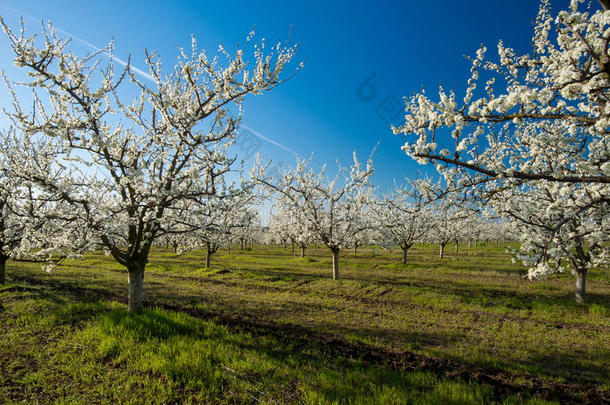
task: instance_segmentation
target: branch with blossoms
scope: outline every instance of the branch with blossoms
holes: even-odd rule
[[[607,67],[610,17],[600,11],[591,14],[578,10],[578,2],[573,3],[569,11],[561,12],[554,23],[551,17],[549,3],[543,0],[535,26],[534,55],[517,55],[515,51],[500,42],[498,46],[499,63],[486,60],[486,47],[481,47],[474,58],[463,103],[460,107],[454,93],[439,89],[439,102],[431,101],[423,91],[406,100],[405,124],[394,128],[394,133],[404,133],[409,139],[402,149],[421,163],[433,161],[445,166],[454,166],[466,171],[474,171],[490,178],[511,178],[529,181],[542,180],[561,182],[610,183],[610,158],[607,139],[610,116],[606,108],[610,95],[610,78],[606,72]],[[548,145],[565,150],[556,157],[565,163],[551,172],[535,155]],[[443,146],[454,145],[436,152],[442,142],[438,138],[443,131],[450,131],[453,140]],[[485,95],[476,97],[481,74],[489,75],[485,85]],[[549,32],[553,24],[558,32],[556,40],[552,42]],[[497,83],[506,83],[506,89],[497,93]]]

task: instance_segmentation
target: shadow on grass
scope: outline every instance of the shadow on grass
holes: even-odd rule
[[[263,321],[258,318],[262,314],[245,311],[234,303],[226,308],[226,313],[221,314],[187,306],[189,296],[180,296],[180,302],[173,304],[166,301],[171,298],[171,293],[165,292],[159,296],[151,297],[162,309],[185,313],[197,318],[209,320],[228,327],[233,332],[246,332],[262,338],[248,343],[244,348],[255,350],[282,362],[294,355],[309,361],[313,368],[326,357],[320,358],[321,353],[339,362],[343,367],[380,366],[395,370],[413,370],[431,372],[440,376],[457,376],[466,380],[472,375],[480,374],[483,382],[488,378],[492,378],[491,386],[497,386],[512,392],[527,388],[513,382],[507,383],[496,369],[489,369],[439,358],[432,358],[408,352],[398,352],[348,340],[345,336],[358,335],[373,340],[377,335],[392,338],[392,334],[400,335],[400,340],[408,342],[423,345],[441,345],[449,341],[459,341],[464,337],[457,335],[448,337],[429,333],[423,334],[416,331],[402,332],[375,327],[347,328],[337,328],[335,332],[323,332],[296,325],[282,325],[272,322]],[[38,276],[34,277],[24,275],[13,278],[44,286],[34,293],[62,303],[69,300],[95,304],[99,301],[112,301],[125,302],[126,294],[116,295],[117,291],[126,291],[124,280],[116,279],[100,281],[98,288],[84,287],[84,282],[53,279]],[[139,318],[130,317],[123,310],[107,315],[108,324],[133,334],[135,339],[166,339],[172,336],[191,336],[195,332],[191,325],[178,323],[164,315],[159,315],[153,310],[148,310]],[[479,291],[471,285],[444,281],[411,280],[408,285],[422,289],[438,289],[474,302],[489,302],[493,305],[522,305],[529,300],[540,300],[539,296],[534,293],[524,293],[491,288],[485,288]],[[98,311],[94,305],[89,307],[74,306],[66,316],[66,321],[75,323],[89,318]],[[270,309],[265,315],[272,319],[278,316],[280,310],[300,314],[308,312],[307,304],[295,303],[284,308]],[[565,298],[549,297],[542,305],[575,305],[571,299],[566,303]],[[572,361],[582,368],[582,364],[577,361],[579,354],[567,355],[561,366],[568,365]],[[527,377],[539,382],[544,389],[547,380],[536,377]],[[606,296],[592,297],[596,300],[608,300]],[[562,386],[561,390],[575,388]],[[273,344],[269,343],[268,338],[273,339]],[[538,359],[531,364],[538,365]],[[590,370],[595,373],[600,370]]]
[[[137,341],[144,341],[152,339],[166,339],[177,336],[187,336],[198,337],[197,328],[192,324],[185,322],[181,322],[174,319],[156,308],[147,308],[137,315],[131,315],[123,308],[114,308],[109,311],[107,310],[100,313],[102,316],[102,323],[107,333],[118,328],[124,330],[133,339]]]
[[[542,288],[515,291],[509,286],[505,289],[465,284],[444,280],[440,283],[418,282],[422,288],[441,289],[445,293],[458,297],[463,302],[488,307],[500,306],[512,309],[524,309],[551,310],[556,309],[576,311],[577,312],[586,310],[586,306],[575,302],[573,290],[555,289],[550,289],[546,291]],[[587,294],[587,304],[593,303],[610,305],[610,295],[591,293]]]
[[[386,277],[376,279],[375,283],[381,286],[396,287],[407,287],[416,289],[421,293],[428,292],[440,292],[444,295],[450,295],[458,298],[461,302],[478,305],[484,307],[505,307],[511,309],[525,309],[530,310],[535,308],[539,310],[559,308],[582,311],[587,307],[575,302],[573,289],[562,286],[549,286],[542,284],[537,284],[526,290],[514,290],[519,284],[509,285],[503,288],[451,281],[446,278],[436,280],[430,279],[426,280],[410,278],[392,278]],[[586,298],[587,304],[596,304],[610,306],[610,295],[593,292],[589,292]],[[343,278],[360,282],[371,282],[369,278],[348,276]],[[410,269],[417,268],[413,265],[404,265]],[[531,283],[524,279],[522,283]]]
[[[358,395],[371,394],[368,390],[383,387],[384,390],[421,393],[433,387],[452,381],[460,385],[460,390],[471,381],[482,386],[470,385],[479,400],[466,402],[486,402],[492,399],[498,400],[509,395],[526,396],[535,395],[542,398],[573,401],[586,391],[595,395],[606,395],[597,392],[591,382],[571,383],[560,383],[529,375],[516,375],[477,365],[466,364],[450,359],[431,357],[403,351],[391,351],[363,343],[345,340],[340,333],[321,332],[295,325],[285,325],[269,324],[235,316],[224,317],[191,308],[173,308],[165,304],[162,309],[171,311],[178,310],[198,320],[202,319],[226,326],[231,333],[217,334],[213,339],[221,339],[223,344],[231,345],[238,353],[256,352],[258,358],[273,359],[272,364],[282,364],[317,373],[308,383],[310,392],[315,392],[324,402],[354,400]],[[144,340],[155,338],[161,339],[178,336],[200,337],[197,333],[197,328],[172,320],[170,316],[156,310],[148,310],[136,317],[127,315],[125,311],[115,311],[105,317],[112,322],[113,328],[126,329],[132,338]],[[417,340],[427,339],[431,342],[448,338],[429,334],[425,336],[414,331],[411,338]],[[355,329],[354,332],[366,334],[384,333],[374,329],[367,330]],[[451,395],[437,397],[441,403],[451,403]]]

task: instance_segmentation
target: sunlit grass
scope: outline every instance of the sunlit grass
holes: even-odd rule
[[[164,248],[153,252],[145,279],[146,310],[138,316],[128,316],[125,305],[126,277],[122,268],[99,252],[68,263],[49,276],[33,264],[11,263],[8,268],[9,284],[0,287],[0,321],[3,327],[0,343],[0,402],[87,403],[355,403],[546,403],[540,395],[526,389],[532,376],[552,384],[575,382],[608,390],[606,378],[610,369],[610,286],[600,277],[591,277],[589,303],[580,306],[572,300],[573,278],[561,276],[538,282],[523,280],[521,267],[510,263],[503,246],[485,245],[469,251],[462,245],[460,254],[438,259],[436,246],[415,246],[406,265],[400,264],[401,252],[367,248],[355,254],[346,251],[341,254],[341,281],[330,280],[330,254],[324,247],[309,248],[307,258],[275,246],[213,255],[211,269],[205,269],[205,252],[192,252],[177,256]],[[501,393],[494,384],[473,379],[471,374],[446,375],[442,368],[422,365],[404,370],[399,363],[388,363],[383,355],[366,360],[365,353],[409,353],[505,374],[509,385],[524,388]]]

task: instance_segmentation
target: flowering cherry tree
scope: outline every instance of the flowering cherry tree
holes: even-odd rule
[[[567,186],[559,183],[543,181],[505,194],[505,203],[500,207],[503,214],[512,219],[521,243],[517,257],[530,269],[529,278],[543,277],[556,272],[572,271],[576,278],[575,298],[578,303],[584,302],[586,293],[586,277],[588,270],[597,266],[601,267],[610,263],[610,256],[607,246],[610,241],[610,218],[607,207],[597,204],[590,203],[591,197],[586,197],[587,187]]]
[[[161,247],[165,247],[167,248],[171,246],[173,252],[177,254],[182,251],[183,247],[188,243],[189,239],[189,235],[184,231],[180,231],[176,230],[176,232],[166,234],[162,237],[158,239],[155,245]]]
[[[293,236],[292,225],[292,219],[282,206],[275,214],[270,217],[268,228],[268,239],[271,243],[280,244],[285,250],[287,241]]]
[[[309,225],[305,218],[299,216],[300,212],[297,212],[292,209],[292,201],[286,196],[280,195],[275,200],[274,208],[275,212],[274,216],[271,218],[269,231],[277,238],[279,234],[279,239],[284,241],[289,239],[294,243],[298,245],[301,250],[301,257],[305,257],[307,247],[315,241],[315,234],[309,229]]]
[[[521,223],[522,242],[532,257],[530,272],[531,277],[549,274],[551,267],[547,263],[569,257],[580,234],[586,236],[585,246],[594,246],[598,257],[607,256],[607,237],[599,221],[607,221],[610,203],[610,57],[608,50],[610,39],[610,2],[602,0],[598,9],[581,6],[579,0],[572,0],[568,9],[552,17],[548,0],[543,0],[535,23],[532,53],[521,54],[499,41],[497,48],[498,57],[492,60],[487,57],[487,47],[481,46],[474,58],[464,97],[460,100],[454,92],[439,88],[438,101],[431,100],[424,91],[406,99],[405,124],[394,128],[395,133],[405,134],[408,138],[403,148],[407,154],[423,164],[433,163],[449,184],[455,185],[451,191],[467,189],[494,206],[498,213],[510,214]],[[534,216],[534,209],[553,211],[552,215]],[[575,274],[581,272],[581,259],[573,262]],[[539,237],[541,229],[552,230],[552,236]],[[586,219],[590,212],[596,220]]]
[[[444,259],[445,248],[449,243],[457,241],[462,232],[464,220],[467,216],[465,213],[458,208],[445,204],[440,204],[435,210],[433,215],[434,229],[429,234],[429,239],[431,242],[439,244],[439,258]]]
[[[240,249],[243,250],[249,242],[251,243],[255,239],[255,235],[259,226],[259,219],[258,212],[241,204],[241,208],[236,210],[230,233],[240,242]]]
[[[371,203],[370,202],[374,200],[372,193],[370,193],[366,198],[369,202],[365,204],[360,215],[353,219],[358,227],[363,228],[363,231],[356,234],[349,240],[349,246],[353,249],[353,253],[357,254],[359,247],[365,246],[373,242],[376,230],[376,227],[370,212]]]
[[[354,162],[350,169],[340,166],[334,178],[329,178],[326,173],[326,165],[317,171],[310,167],[310,161],[303,159],[298,159],[295,167],[287,170],[277,180],[265,175],[266,166],[259,164],[252,170],[252,178],[272,191],[280,194],[284,197],[287,209],[331,251],[333,259],[333,279],[339,279],[339,255],[341,248],[350,246],[354,238],[367,229],[367,225],[358,221],[362,214],[368,201],[370,188],[369,179],[373,172],[372,160],[367,161],[366,166],[361,165],[354,152]]]
[[[239,230],[243,236],[244,218],[248,216],[247,225],[253,221],[250,215],[254,213],[246,208],[248,200],[237,195],[233,192],[226,192],[206,197],[195,205],[188,205],[180,217],[186,227],[190,229],[188,236],[189,242],[184,249],[198,249],[202,247],[206,248],[206,268],[210,268],[212,255],[216,253],[220,247],[231,242],[232,238]]]
[[[380,238],[383,245],[399,246],[403,252],[402,263],[406,265],[408,251],[415,243],[424,241],[433,229],[435,224],[429,208],[425,205],[426,201],[426,194],[419,185],[420,181],[414,181],[402,187],[397,186],[393,191],[372,205],[372,217],[379,226]]]
[[[126,267],[129,281],[129,312],[141,311],[144,271],[153,242],[172,226],[165,220],[167,211],[182,201],[215,194],[216,180],[228,171],[233,161],[228,149],[233,144],[242,115],[242,103],[246,94],[258,94],[271,89],[282,82],[282,73],[293,57],[296,47],[279,44],[268,50],[263,43],[252,45],[251,37],[231,54],[221,46],[217,55],[211,59],[192,42],[192,52],[181,50],[175,68],[166,74],[156,53],[145,53],[152,84],[142,81],[129,66],[117,73],[112,62],[104,63],[106,55],[112,55],[113,43],[93,55],[79,56],[70,50],[70,41],[59,38],[51,25],[44,29],[42,42],[22,29],[16,33],[2,21],[2,25],[15,56],[14,65],[27,70],[29,78],[25,85],[35,90],[34,111],[26,111],[16,92],[12,90],[14,111],[9,116],[26,137],[44,139],[55,146],[51,173],[34,163],[24,163],[14,169],[20,177],[28,179],[68,208],[117,262]],[[122,96],[124,87],[139,94],[129,103]],[[253,63],[246,62],[246,52],[253,49]]]

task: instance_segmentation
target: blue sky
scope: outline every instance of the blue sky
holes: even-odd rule
[[[50,19],[57,27],[100,47],[115,37],[116,55],[124,59],[131,54],[134,66],[143,67],[144,49],[158,50],[168,67],[172,65],[179,45],[189,47],[191,34],[195,35],[200,46],[212,53],[221,41],[229,50],[242,41],[254,27],[258,38],[264,37],[269,41],[290,39],[300,45],[296,59],[306,62],[304,69],[288,82],[269,93],[248,99],[245,105],[244,125],[306,157],[313,153],[316,164],[328,163],[332,167],[336,159],[349,165],[353,150],[364,160],[379,141],[374,159],[376,170],[374,181],[384,191],[405,176],[413,177],[421,168],[399,149],[404,140],[392,134],[386,120],[400,123],[401,97],[423,88],[430,94],[442,83],[446,89],[455,88],[459,97],[463,95],[470,65],[463,55],[473,55],[482,42],[493,52],[499,39],[519,51],[528,52],[533,31],[532,26],[539,4],[537,0],[489,1],[390,1],[372,2],[350,1],[267,2],[239,1],[224,2],[190,1],[122,1],[0,0],[0,14],[15,28],[20,14],[24,15],[27,28],[38,29],[40,19]],[[274,161],[286,165],[294,163],[293,154],[262,140],[261,152]],[[3,36],[0,40],[0,64],[10,78],[17,75],[6,40]],[[553,11],[567,7],[568,0],[553,0]],[[6,89],[0,88],[0,105],[7,106]],[[6,125],[6,120],[0,117],[0,125]]]

